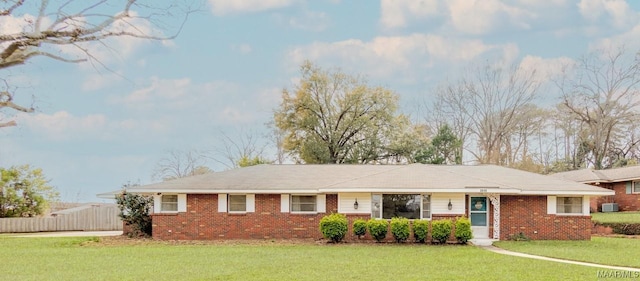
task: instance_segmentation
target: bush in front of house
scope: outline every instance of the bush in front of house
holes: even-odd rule
[[[440,219],[442,220],[438,220],[432,221],[432,236],[433,240],[439,243],[446,243],[446,242],[451,234],[452,230],[453,222],[449,219]]]
[[[473,238],[473,236],[471,228],[471,223],[469,219],[465,217],[461,217],[456,219],[455,226],[455,233],[454,235],[457,240],[459,243],[466,244],[469,240]]]
[[[358,237],[363,236],[366,234],[367,222],[363,219],[356,219],[353,223],[353,233],[358,236]]]
[[[383,240],[386,236],[388,231],[388,227],[389,223],[385,220],[377,219],[370,219],[367,223],[367,228],[369,232],[374,239],[379,242]]]
[[[408,238],[410,234],[410,229],[409,220],[406,218],[399,217],[395,217],[391,219],[391,232],[393,236],[397,243],[401,243],[406,241]]]
[[[346,216],[343,214],[334,213],[323,217],[320,221],[320,230],[325,238],[330,240],[335,243],[341,242],[345,236],[348,231],[348,222]]]
[[[415,240],[420,243],[424,243],[428,235],[429,221],[423,220],[415,220],[413,223],[413,235]]]

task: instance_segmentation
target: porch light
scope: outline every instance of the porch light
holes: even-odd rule
[[[354,206],[353,204],[354,208],[355,209],[357,210],[359,206],[359,204],[357,200],[357,197],[355,200]]]
[[[447,206],[448,208],[448,210],[452,210],[452,203],[450,198],[449,201],[449,202]]]

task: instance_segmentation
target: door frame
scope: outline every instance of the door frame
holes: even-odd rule
[[[490,224],[490,209],[491,207],[489,199],[487,196],[483,195],[475,194],[477,195],[470,194],[468,198],[467,207],[469,217],[474,238],[490,238],[489,234]],[[472,219],[472,212],[477,214],[478,213],[485,213],[486,226],[474,226]],[[471,206],[472,198],[484,198],[485,211],[472,211],[474,208],[474,206]]]

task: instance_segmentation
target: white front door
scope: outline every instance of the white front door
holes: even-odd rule
[[[487,197],[481,196],[470,196],[469,203],[469,209],[471,225],[472,230],[474,238],[489,238],[489,213],[488,202]]]

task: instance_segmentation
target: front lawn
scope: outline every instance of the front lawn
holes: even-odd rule
[[[603,264],[621,266],[640,268],[640,239],[620,238],[592,237],[591,241],[544,241],[540,240],[536,241],[503,241],[495,242],[494,245],[501,248],[514,251],[550,257]]]
[[[591,213],[592,221],[603,223],[640,223],[640,212],[609,212],[605,213]]]
[[[451,246],[355,244],[332,245],[267,243],[249,244],[204,244],[200,245],[145,242],[122,245],[106,245],[97,238],[14,238],[0,237],[0,256],[4,257],[0,263],[0,272],[13,280],[263,280],[577,280],[596,279],[596,268],[500,255],[474,246]]]

